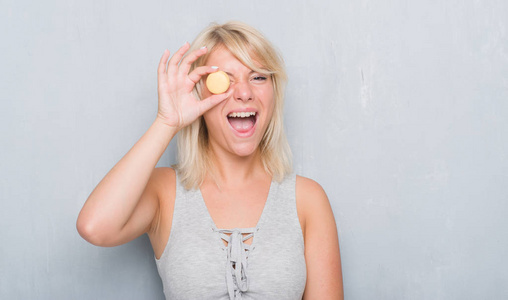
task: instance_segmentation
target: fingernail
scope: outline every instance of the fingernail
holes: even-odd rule
[[[208,47],[205,46],[203,46],[199,49],[204,49]]]
[[[219,69],[218,68],[217,66],[211,66],[211,68],[215,69]]]

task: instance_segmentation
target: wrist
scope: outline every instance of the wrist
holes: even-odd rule
[[[159,116],[157,116],[154,121],[152,125],[152,127],[153,127],[164,132],[172,138],[173,137],[174,137],[179,130],[179,128],[169,125],[164,119]]]

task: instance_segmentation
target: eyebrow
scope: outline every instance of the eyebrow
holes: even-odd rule
[[[224,71],[228,76],[235,77],[233,74],[227,71]],[[257,71],[251,70],[249,73],[249,75],[255,73],[257,73]]]

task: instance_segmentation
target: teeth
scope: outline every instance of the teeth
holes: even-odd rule
[[[254,112],[233,112],[228,115],[228,117],[239,117],[243,118],[253,116],[255,116],[256,113]]]

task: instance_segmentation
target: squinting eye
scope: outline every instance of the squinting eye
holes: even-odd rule
[[[259,81],[263,81],[267,79],[266,77],[262,76],[261,76],[254,77],[254,80]]]

